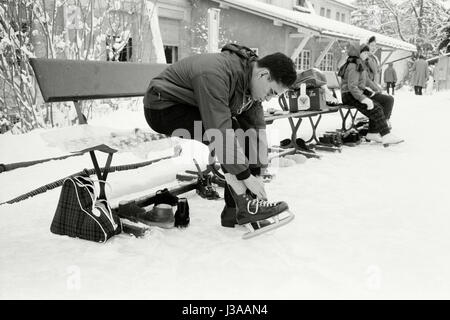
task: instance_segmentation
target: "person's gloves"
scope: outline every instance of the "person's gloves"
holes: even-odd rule
[[[254,175],[250,175],[249,178],[246,179],[242,181],[249,190],[260,199],[267,200],[267,196],[265,190],[263,181],[261,177],[255,177]]]
[[[370,110],[374,108],[373,102],[372,100],[368,98],[364,98],[361,102],[361,103],[366,104],[367,108],[367,110]]]

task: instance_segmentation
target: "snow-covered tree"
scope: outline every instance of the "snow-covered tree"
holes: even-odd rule
[[[440,41],[438,46],[438,50],[443,52],[446,53],[450,53],[450,19],[440,30]]]
[[[17,114],[20,119],[22,131],[45,126],[48,121],[53,125],[53,107],[63,110],[67,110],[66,105],[54,104],[44,105],[38,98],[38,92],[32,68],[29,63],[29,58],[34,57],[77,59],[86,60],[106,60],[108,54],[112,61],[118,60],[131,36],[133,26],[137,26],[137,40],[142,43],[142,33],[146,32],[149,27],[147,14],[154,14],[145,8],[156,6],[157,0],[133,0],[127,1],[113,0],[5,0],[0,2],[0,109],[6,114]],[[76,111],[79,116],[81,112],[88,115],[93,102],[89,101]],[[141,61],[143,50],[134,50],[135,61]],[[107,37],[115,40],[107,43]]]
[[[427,55],[436,54],[440,43],[445,40],[445,28],[442,27],[447,25],[450,18],[450,13],[440,0],[403,0],[399,1],[391,0],[357,0],[354,4],[358,9],[352,13],[352,23],[358,26],[377,32],[399,38],[404,41],[412,43],[416,45],[420,53]]]

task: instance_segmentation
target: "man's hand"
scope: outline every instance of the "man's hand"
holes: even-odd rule
[[[372,100],[368,98],[364,98],[361,102],[361,103],[366,104],[367,108],[367,110],[370,110],[374,108],[373,102]]]
[[[243,182],[248,189],[260,199],[267,200],[267,196],[265,191],[264,184],[261,178],[256,177],[252,175],[250,175],[248,179],[243,180]]]

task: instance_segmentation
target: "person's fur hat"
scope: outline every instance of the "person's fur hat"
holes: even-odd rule
[[[365,51],[370,51],[369,46],[366,44],[362,44],[360,47],[360,53],[364,52]]]

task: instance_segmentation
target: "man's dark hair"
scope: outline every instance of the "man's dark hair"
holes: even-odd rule
[[[368,41],[368,45],[369,44],[376,41],[376,37],[375,36],[371,36]]]
[[[297,75],[296,71],[295,66],[292,60],[283,53],[278,52],[264,57],[258,60],[257,61],[258,67],[266,68],[270,71],[270,75],[273,80],[280,84],[284,85],[285,87],[289,87],[296,81]]]

